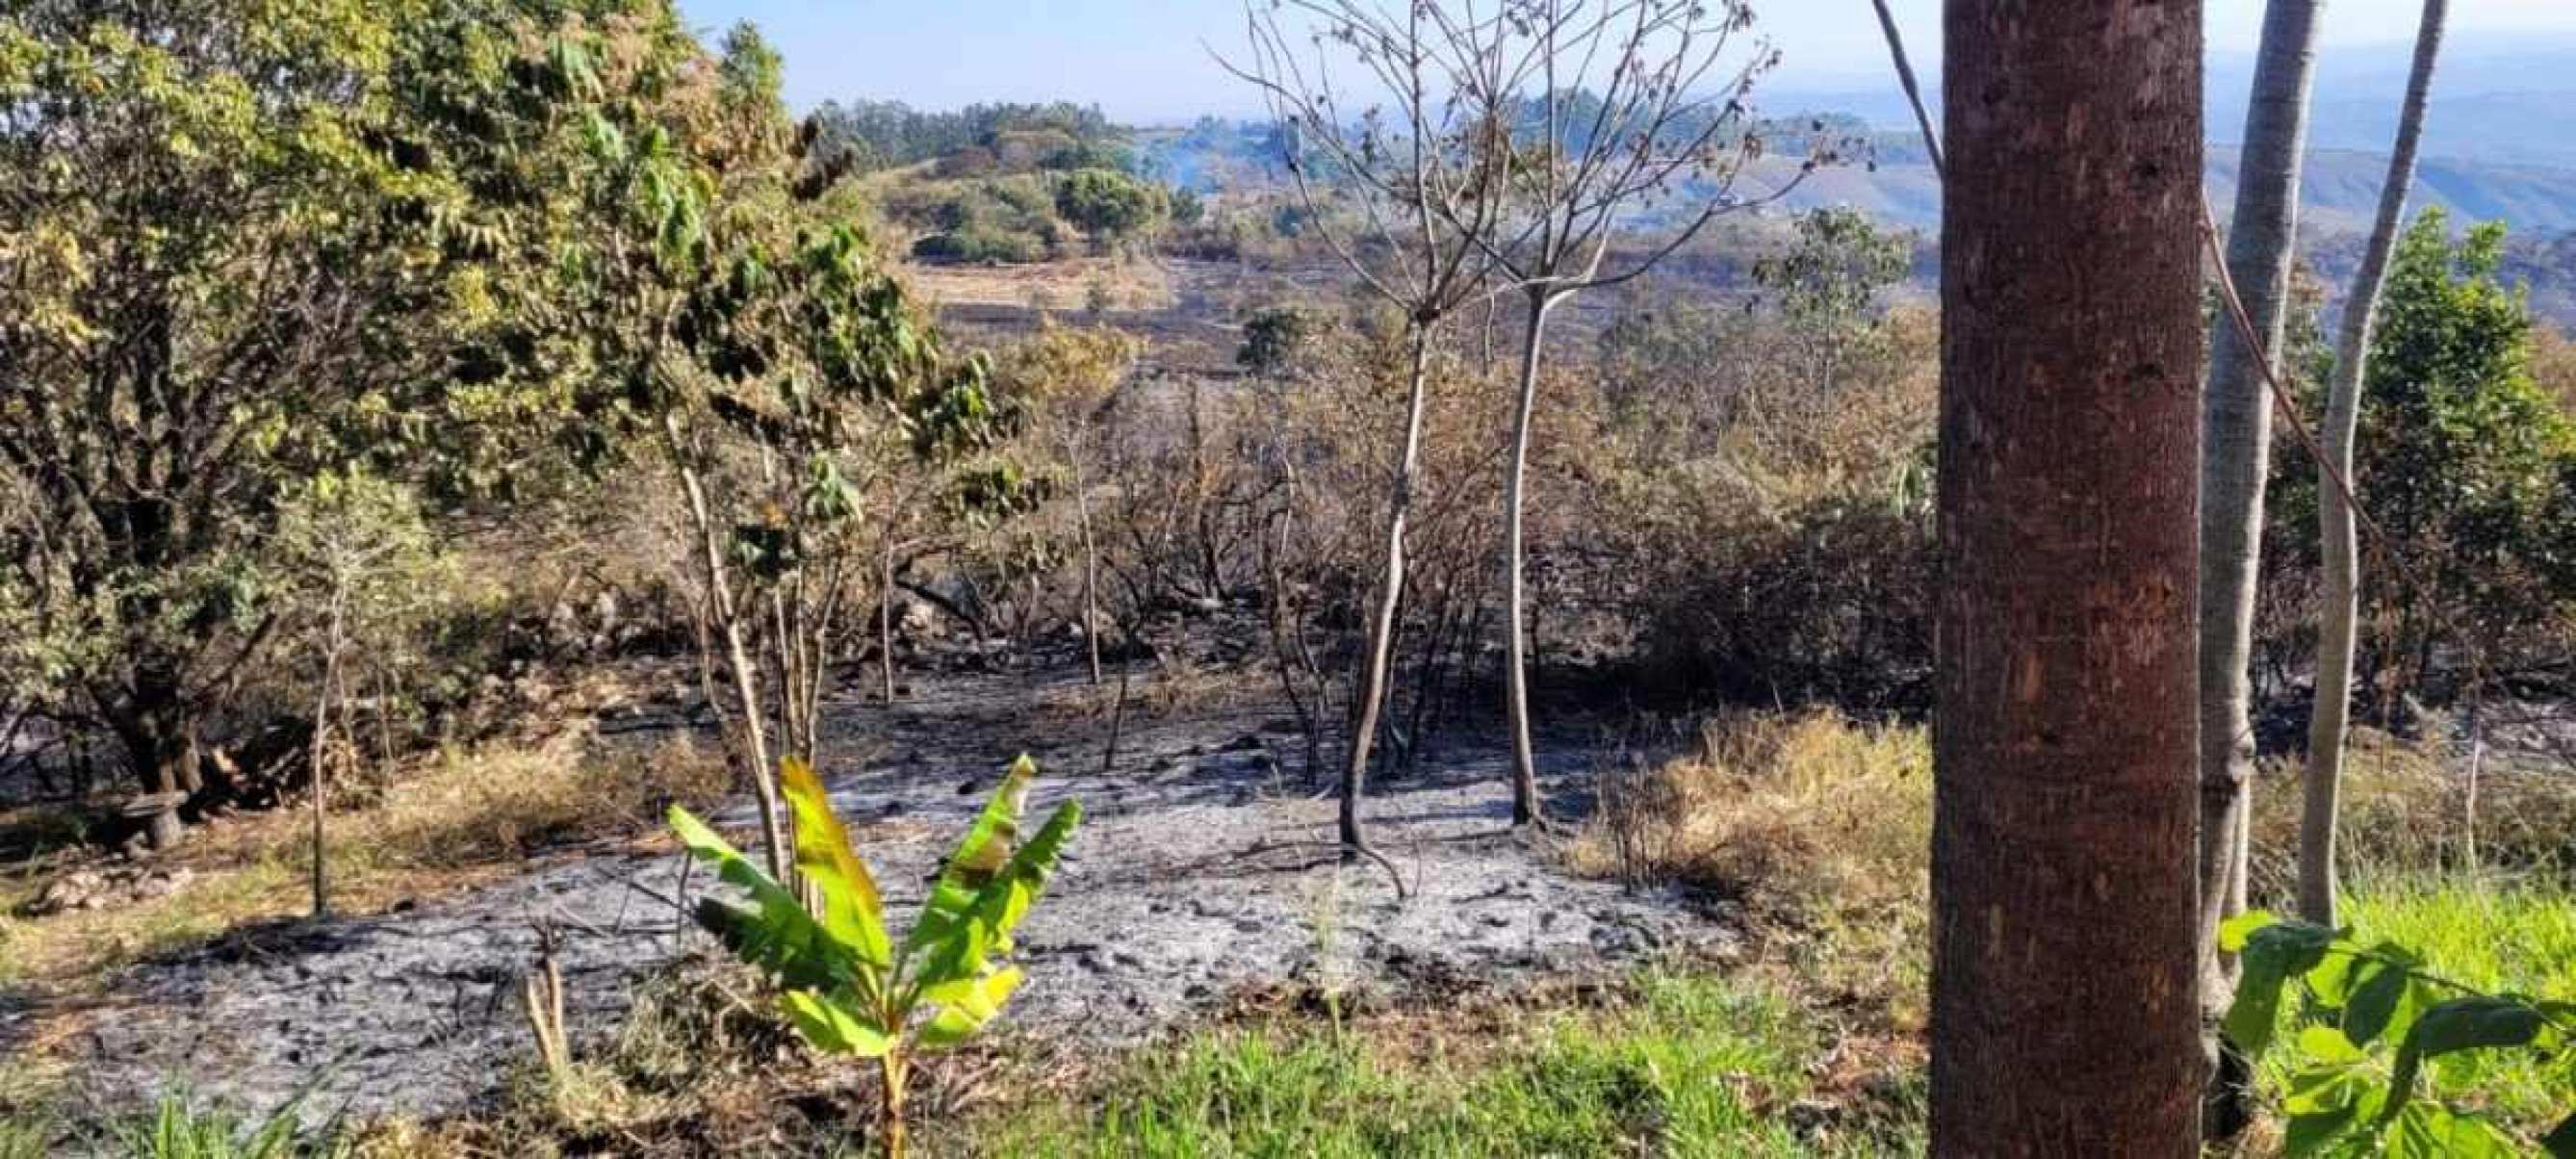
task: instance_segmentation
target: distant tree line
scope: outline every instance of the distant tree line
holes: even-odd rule
[[[1098,106],[1062,101],[1039,103],[978,103],[953,111],[925,112],[900,101],[858,99],[845,103],[827,100],[814,114],[811,126],[819,156],[844,159],[857,171],[876,171],[980,151],[1000,157],[1017,148],[1037,150],[1026,167],[1066,170],[1088,168],[1133,169],[1135,156],[1123,129],[1112,123]]]

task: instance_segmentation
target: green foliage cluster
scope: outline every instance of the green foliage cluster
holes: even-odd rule
[[[810,768],[792,758],[782,765],[781,784],[795,818],[795,875],[814,900],[763,872],[687,810],[674,806],[669,821],[691,853],[715,866],[722,880],[748,893],[751,906],[709,898],[698,910],[699,922],[783,987],[782,1007],[806,1042],[823,1052],[879,1060],[885,1089],[880,1120],[886,1153],[897,1159],[904,1153],[903,1104],[912,1053],[960,1044],[996,1017],[1024,976],[1009,960],[1012,933],[1043,890],[1083,813],[1078,803],[1066,801],[1025,841],[1019,829],[1026,799],[1038,770],[1025,756],[1011,767],[940,872],[911,929],[898,943],[890,934],[882,894],[830,805],[827,791]]]
[[[1236,353],[1236,363],[1253,374],[1268,376],[1287,372],[1307,344],[1328,321],[1312,310],[1295,306],[1274,306],[1258,310],[1244,322],[1242,341]]]
[[[2534,378],[2535,323],[2525,294],[2502,275],[2507,236],[2501,224],[2480,224],[2456,235],[2446,214],[2436,207],[2422,213],[2398,241],[2372,342],[2355,445],[2355,485],[2379,535],[2365,531],[2365,565],[2377,579],[2364,586],[2360,662],[2364,688],[2418,690],[2437,677],[2436,663],[2464,647],[2493,672],[2509,671],[2524,661],[2555,656],[2569,612],[2576,609],[2576,414]],[[2274,457],[2283,464],[2273,519],[2288,568],[2314,568],[2317,477],[2303,447]],[[2366,560],[2392,557],[2397,562],[2373,568]]]
[[[34,669],[65,716],[105,726],[155,788],[187,783],[197,724],[229,701],[295,609],[270,550],[291,499],[322,477],[368,472],[442,498],[505,494],[522,486],[582,410],[587,373],[579,342],[530,320],[563,316],[588,263],[551,178],[580,153],[563,59],[537,47],[554,26],[613,29],[676,70],[688,43],[665,7],[611,0],[539,10],[493,0],[325,3],[19,4],[0,17],[0,254],[10,295],[0,338],[0,491],[17,514],[0,534],[13,614],[30,622]]]
[[[935,230],[914,243],[913,256],[926,260],[970,264],[1013,264],[1033,262],[1056,256],[1066,233],[1055,215],[1053,190],[1042,176],[1018,175],[933,185],[896,196],[895,209]]]
[[[856,509],[854,448],[894,445],[922,455],[967,453],[992,433],[980,362],[945,360],[826,167],[801,148],[778,94],[779,55],[746,26],[708,53],[665,0],[416,0],[272,4],[226,1],[210,5],[29,3],[0,14],[0,271],[11,293],[0,331],[0,620],[10,625],[10,691],[116,735],[147,788],[193,788],[203,726],[238,705],[266,658],[321,613],[294,570],[322,489],[360,478],[430,523],[589,485],[592,470],[655,444],[702,469],[744,444],[794,465],[771,506],[793,520],[727,513],[737,542],[846,525]]]
[[[1161,188],[1115,170],[1092,168],[1075,170],[1059,180],[1055,188],[1056,210],[1070,223],[1099,242],[1113,242],[1139,234],[1169,214],[1169,197]]]
[[[2576,1003],[2480,992],[2434,973],[2418,953],[2391,941],[2361,942],[2351,932],[2278,919],[2256,910],[2229,922],[2221,934],[2222,949],[2241,955],[2243,976],[2223,1027],[2231,1043],[2258,1060],[2278,1045],[2290,1054],[2291,1071],[2282,1108],[2287,1116],[2286,1155],[2505,1156],[2524,1153],[2524,1144],[2479,1109],[2444,1097],[2437,1060],[2472,1051],[2532,1051],[2547,1058],[2542,1067],[2576,1081]],[[2539,1141],[2552,1156],[2576,1156],[2576,1115],[2570,1115]],[[2279,1041],[2284,1005],[2293,998],[2293,1037]]]
[[[1172,196],[1161,186],[1112,167],[1092,166],[1057,174],[1022,172],[923,183],[896,190],[889,199],[891,212],[928,230],[911,248],[916,259],[960,264],[1021,264],[1060,256],[1068,239],[1076,232],[1090,237],[1097,247],[1108,248],[1140,235],[1172,214]]]

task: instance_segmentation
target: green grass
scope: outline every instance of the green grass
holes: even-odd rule
[[[2515,992],[2542,999],[2576,1000],[2576,892],[2565,882],[2490,877],[2478,882],[2458,876],[2427,877],[2418,875],[2362,882],[2353,891],[2342,917],[2366,939],[2386,939],[2420,952],[2439,976],[2491,993]],[[2510,1126],[2537,1133],[2576,1109],[2576,1059],[2551,1068],[2529,1051],[2473,1051],[2436,1060],[2432,1088],[2453,1101],[2486,1108]]]
[[[1189,1156],[1365,1157],[1370,1156],[1778,1156],[1919,1151],[1920,1091],[1911,1079],[1891,1098],[1868,1096],[1859,1101],[1889,1104],[1814,1114],[1807,1130],[1792,1125],[1791,1108],[1817,1096],[1809,1071],[1824,1049],[1811,1018],[1777,998],[1697,975],[1642,977],[1631,996],[1610,1007],[1527,1014],[1525,1023],[1453,1028],[1421,1019],[1396,1019],[1339,1033],[1320,1023],[1215,1032],[1123,1066],[1099,1089],[1021,1109],[976,1130],[967,1153],[1034,1157]]]

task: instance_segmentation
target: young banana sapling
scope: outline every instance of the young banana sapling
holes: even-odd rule
[[[878,1133],[888,1159],[901,1159],[905,1149],[904,1096],[914,1052],[959,1044],[995,1018],[1024,976],[1010,961],[1012,932],[1042,891],[1082,814],[1078,802],[1065,802],[1024,842],[1019,823],[1037,765],[1024,755],[1010,769],[943,868],[913,925],[898,944],[889,934],[883,898],[812,769],[793,757],[782,762],[781,783],[794,820],[796,868],[813,903],[774,879],[685,809],[671,808],[669,823],[692,854],[715,865],[721,879],[748,894],[748,905],[710,898],[700,903],[696,918],[737,955],[760,969],[782,988],[781,1005],[802,1038],[819,1051],[877,1060],[884,1085]]]

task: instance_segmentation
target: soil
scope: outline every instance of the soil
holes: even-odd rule
[[[1504,750],[1491,737],[1452,739],[1419,771],[1372,790],[1374,838],[1411,895],[1399,901],[1387,865],[1342,863],[1332,847],[1335,801],[1308,786],[1299,738],[1253,677],[1195,678],[1187,696],[1138,677],[1113,766],[1103,770],[1110,692],[1089,687],[1065,664],[1041,680],[1020,674],[921,675],[893,706],[850,698],[835,703],[835,799],[899,913],[917,905],[924,882],[1007,761],[1026,746],[1047,772],[1030,802],[1033,816],[1076,797],[1090,814],[1053,887],[1022,928],[1021,957],[1031,976],[1005,1017],[1012,1028],[1110,1045],[1137,1042],[1253,990],[1315,984],[1389,997],[1441,995],[1607,971],[1665,953],[1730,953],[1737,935],[1722,917],[1681,897],[1568,876],[1540,839],[1510,834]],[[543,923],[555,928],[576,1042],[612,1032],[637,981],[704,936],[675,924],[678,904],[709,887],[663,839],[560,854],[500,884],[375,915],[250,928],[185,956],[141,964],[114,979],[97,1008],[0,1011],[0,1042],[48,1028],[46,1049],[76,1075],[76,1098],[94,1110],[133,1105],[174,1086],[258,1113],[296,1101],[306,1117],[438,1114],[484,1095],[532,1050],[517,998]],[[1560,810],[1578,809],[1598,752],[1562,735],[1546,746],[1542,775]],[[718,814],[748,846],[749,805]],[[623,720],[619,744],[652,733]]]

